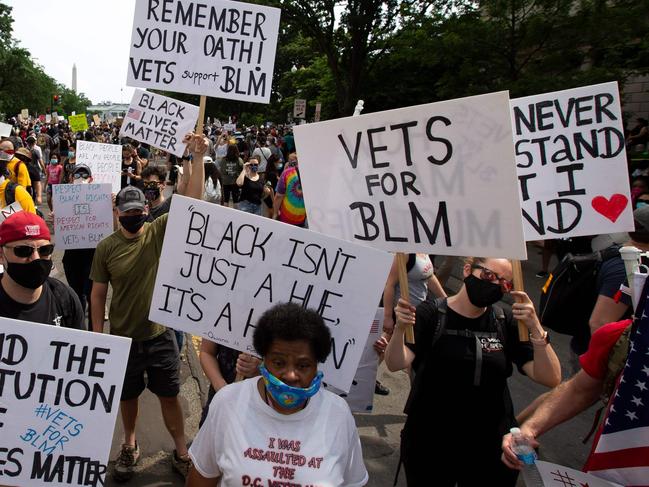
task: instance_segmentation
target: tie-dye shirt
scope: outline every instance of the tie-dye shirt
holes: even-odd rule
[[[295,225],[303,225],[306,218],[302,189],[298,171],[296,167],[288,167],[282,174],[277,184],[276,193],[285,195],[281,203],[279,215],[279,220],[283,222]]]

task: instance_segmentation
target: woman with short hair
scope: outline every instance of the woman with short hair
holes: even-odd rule
[[[253,338],[254,348],[261,357],[260,376],[225,386],[214,397],[206,420],[189,450],[193,463],[186,485],[192,487],[215,486],[226,487],[246,485],[264,485],[292,483],[297,485],[362,486],[367,483],[368,475],[363,462],[360,441],[354,420],[345,400],[321,388],[322,372],[318,372],[318,364],[325,361],[331,350],[331,335],[323,320],[316,312],[292,303],[282,303],[266,311],[258,321]]]

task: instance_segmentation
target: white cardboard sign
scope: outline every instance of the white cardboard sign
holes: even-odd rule
[[[0,317],[0,355],[2,359],[3,387],[0,393],[0,448],[2,464],[2,484],[12,486],[75,485],[104,485],[104,481],[131,340],[126,338],[27,322]]]
[[[53,186],[52,198],[55,217],[54,219],[55,245],[61,249],[79,249],[96,248],[101,240],[113,232],[113,217],[112,208],[111,185],[107,184],[59,184]]]
[[[594,475],[590,474],[549,462],[541,461],[537,461],[536,463],[542,478],[545,487],[569,487],[576,486],[597,487],[623,487],[622,485],[610,482]]]
[[[236,130],[236,124],[230,123],[225,123],[227,124],[223,124],[223,130],[226,131],[231,134],[235,132]]]
[[[149,316],[151,320],[244,352],[253,353],[252,338],[256,322],[264,311],[278,303],[292,301],[317,310],[331,330],[333,340],[331,355],[322,367],[325,382],[348,392],[369,334],[367,324],[372,321],[393,257],[386,253],[236,210],[176,195],[173,200],[159,266]]]
[[[345,399],[349,406],[351,411],[355,413],[367,413],[372,412],[378,365],[378,355],[374,347],[374,343],[380,338],[384,320],[383,307],[378,309],[370,327],[370,330],[360,362],[348,393],[345,393],[325,383],[324,386],[330,391],[339,395]]]
[[[180,0],[151,1],[147,0],[137,0],[132,33],[127,82],[129,86],[160,89],[167,91],[195,94],[236,100],[269,103],[280,17],[280,9],[248,3],[223,0],[207,0],[203,2]]]
[[[623,232],[634,229],[630,194],[623,123],[617,82],[612,82],[511,100],[513,129],[525,236],[528,241]]]
[[[186,146],[182,141],[186,133],[193,132],[199,113],[199,107],[151,92],[136,89],[120,130],[119,137],[128,137],[151,145],[180,157],[184,154]]]
[[[19,211],[22,211],[22,208],[18,201],[15,201],[15,202],[1,209],[0,210],[0,223],[1,223],[7,218],[13,214]]]
[[[0,137],[8,137],[11,135],[12,129],[12,125],[0,122]]]
[[[502,257],[525,260],[526,256],[514,159],[508,96],[506,92],[495,93],[293,127],[300,158],[300,173],[310,228],[321,233],[395,252]]]
[[[118,193],[121,188],[122,147],[116,144],[107,144],[84,141],[77,141],[76,164],[86,164],[91,170],[93,179],[93,183],[100,184],[106,183],[111,184],[113,193]]]
[[[295,99],[294,102],[293,117],[296,118],[302,118],[302,119],[306,117],[306,100],[304,99]]]

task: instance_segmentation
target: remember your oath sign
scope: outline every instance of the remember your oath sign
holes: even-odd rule
[[[300,163],[300,173],[310,228],[319,232],[394,252],[418,252],[442,255],[460,255],[526,258],[515,167],[508,94],[501,92],[294,127]]]
[[[326,382],[344,391],[348,391],[360,360],[368,334],[393,257],[380,251],[329,237],[300,228],[217,205],[176,195],[172,203],[161,258],[164,265],[159,266],[149,316],[151,320],[204,338],[244,352],[253,353],[252,338],[256,323],[263,312],[278,303],[291,301],[318,311],[332,333],[332,352],[322,368]]]
[[[526,240],[540,240],[622,232],[634,230],[622,116],[617,82],[607,83],[511,100],[516,157]]]
[[[131,42],[127,84],[131,86],[143,87],[245,101],[269,103],[280,17],[280,9],[253,4],[220,0],[208,0],[201,2],[182,0],[137,0]]]
[[[0,484],[19,487],[48,485],[67,486],[104,485],[104,481],[131,340],[126,338],[0,318]]]

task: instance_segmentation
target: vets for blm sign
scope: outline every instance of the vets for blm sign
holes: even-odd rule
[[[502,92],[299,126],[294,128],[300,163],[300,174],[310,228],[321,233],[395,252],[418,252],[442,255],[461,255],[526,258],[515,167],[508,94]]]
[[[203,337],[234,349],[255,354],[251,339],[259,317],[267,309],[280,302],[292,302],[317,310],[332,333],[332,353],[322,367],[325,381],[343,391],[348,391],[360,360],[368,334],[392,260],[389,254],[282,223],[224,207],[176,195],[173,199],[160,262],[166,263],[159,266],[149,317],[153,321]]]
[[[103,485],[131,339],[0,318],[0,484],[19,487],[51,485],[95,486]]]
[[[634,229],[625,147],[625,142],[617,83],[613,82],[511,100],[516,159],[526,240],[538,240],[630,231]]]
[[[204,2],[181,0],[137,0],[132,34],[127,84],[134,86],[238,100],[269,103],[280,17],[280,9],[253,4],[223,0],[208,0]]]

